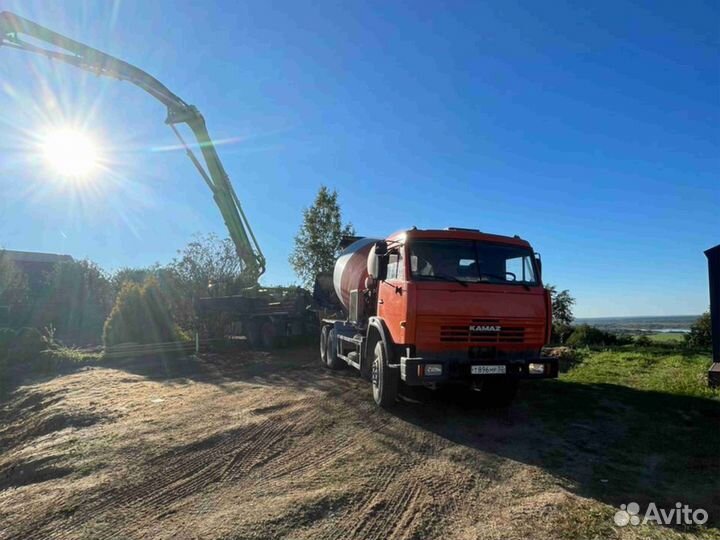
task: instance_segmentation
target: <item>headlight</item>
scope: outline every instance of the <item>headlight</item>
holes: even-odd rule
[[[437,376],[442,375],[442,364],[425,364],[425,376]]]
[[[541,363],[530,363],[528,367],[529,374],[537,375],[542,374],[544,373],[545,369],[545,364]]]

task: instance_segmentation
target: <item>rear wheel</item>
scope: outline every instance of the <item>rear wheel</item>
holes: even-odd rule
[[[325,365],[332,370],[336,370],[342,368],[342,361],[337,356],[337,331],[333,328],[329,330],[327,337],[326,356]]]
[[[378,406],[385,408],[391,407],[396,401],[398,392],[399,380],[397,371],[388,367],[382,342],[378,341],[375,346],[372,364],[372,381],[373,399]]]
[[[327,347],[328,341],[329,327],[325,325],[321,327],[320,340],[320,355],[321,363],[326,366],[327,364]]]

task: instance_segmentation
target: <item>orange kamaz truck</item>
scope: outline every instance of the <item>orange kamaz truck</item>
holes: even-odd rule
[[[393,234],[384,240],[358,237],[346,237],[332,277],[318,278],[314,292],[315,300],[321,308],[320,358],[325,367],[336,369],[347,363],[372,382],[373,399],[379,406],[388,407],[395,403],[400,385],[436,387],[457,383],[476,391],[490,403],[507,406],[514,398],[519,378],[556,378],[558,373],[557,359],[541,356],[542,347],[549,341],[551,330],[551,300],[541,281],[541,261],[528,242],[517,236],[501,236],[470,229],[421,230],[415,228]]]

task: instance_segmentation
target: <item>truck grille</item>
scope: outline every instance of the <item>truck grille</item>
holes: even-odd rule
[[[475,347],[498,347],[515,350],[521,345],[531,345],[534,349],[543,345],[545,337],[545,323],[544,319],[526,317],[520,318],[500,317],[494,318],[479,316],[446,316],[422,315],[418,317],[416,329],[416,345],[423,347],[442,348],[442,346],[455,346],[448,348]]]
[[[523,343],[525,338],[525,330],[524,326],[502,324],[499,320],[481,319],[472,319],[467,324],[459,325],[457,324],[440,326],[440,341],[454,343],[480,343],[484,344],[507,343]]]

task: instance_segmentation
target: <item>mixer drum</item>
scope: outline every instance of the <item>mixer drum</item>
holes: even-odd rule
[[[349,245],[340,255],[335,264],[333,276],[333,283],[336,295],[346,309],[349,309],[350,301],[350,291],[365,288],[365,281],[368,276],[367,263],[368,255],[372,247],[379,240],[374,238],[362,238]]]

